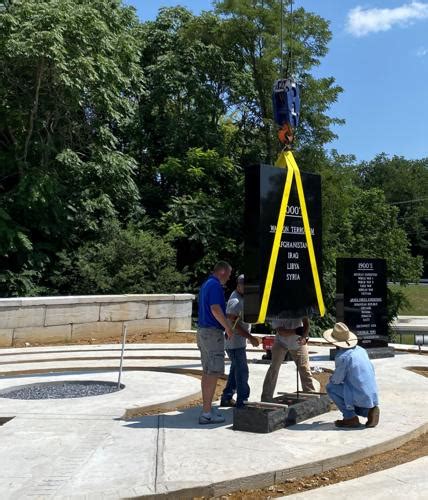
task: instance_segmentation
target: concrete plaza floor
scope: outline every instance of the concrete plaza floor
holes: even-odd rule
[[[428,368],[428,356],[415,353],[397,353],[396,357],[374,360],[380,392],[381,422],[377,428],[340,430],[333,427],[339,412],[330,412],[271,434],[251,434],[232,430],[232,409],[225,409],[226,424],[198,426],[199,407],[127,420],[121,418],[126,410],[174,401],[176,405],[199,395],[199,380],[179,373],[146,370],[200,369],[199,354],[194,344],[132,344],[127,347],[122,380],[126,389],[108,395],[64,400],[21,401],[0,397],[0,417],[15,417],[0,427],[0,499],[37,498],[123,498],[169,494],[171,498],[218,495],[242,488],[262,487],[293,477],[318,473],[397,446],[427,430],[428,379],[409,370],[409,366]],[[116,381],[121,346],[117,345],[66,346],[0,350],[0,391],[19,385],[60,380],[89,380]],[[295,391],[296,373],[294,363],[285,363],[281,370],[277,390],[283,392]],[[267,365],[250,363],[251,400],[258,400]],[[311,366],[333,368],[328,347],[310,345]],[[360,496],[362,486],[373,480],[374,475],[357,479]],[[261,359],[261,349],[250,349],[248,359]],[[352,488],[352,481],[327,488]],[[414,484],[419,485],[418,475],[414,474]],[[389,489],[388,498],[395,498]]]

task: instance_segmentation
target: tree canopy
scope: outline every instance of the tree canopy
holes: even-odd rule
[[[0,12],[0,218],[0,292],[2,296],[44,294],[194,291],[217,259],[230,260],[239,272],[242,256],[243,171],[248,163],[274,161],[279,149],[272,118],[271,90],[274,81],[281,76],[280,0],[216,0],[211,11],[195,15],[183,7],[161,8],[155,21],[139,22],[134,9],[117,0],[17,0],[4,2]],[[331,34],[328,21],[299,7],[291,16],[284,1],[284,62],[289,62],[302,90],[301,123],[297,133],[296,154],[301,170],[320,173],[323,182],[324,276],[326,303],[333,312],[335,258],[362,254],[387,258],[390,279],[403,283],[418,279],[427,246],[427,159],[412,161],[383,154],[359,165],[353,157],[326,151],[326,145],[335,136],[331,127],[344,121],[329,114],[330,107],[342,92],[333,77],[317,78],[313,71],[327,53]]]

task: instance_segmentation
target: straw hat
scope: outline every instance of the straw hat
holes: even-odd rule
[[[358,339],[356,335],[350,331],[346,324],[339,322],[335,324],[333,329],[328,329],[323,333],[323,337],[329,342],[337,346],[345,349],[354,347],[357,343]]]

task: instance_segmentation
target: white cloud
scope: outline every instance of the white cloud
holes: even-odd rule
[[[364,9],[359,6],[353,9],[348,13],[347,22],[347,31],[353,35],[359,37],[382,31],[387,31],[397,24],[406,25],[418,20],[428,18],[428,3],[413,1],[399,7],[393,8],[378,8]]]
[[[417,50],[416,55],[419,57],[423,57],[427,55],[428,55],[428,48],[424,47],[421,47]]]

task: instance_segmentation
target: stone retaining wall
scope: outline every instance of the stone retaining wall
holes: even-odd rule
[[[0,347],[8,347],[37,343],[65,343],[77,340],[99,340],[112,337],[120,338],[124,324],[126,324],[128,335],[150,332],[163,333],[191,329],[192,301],[195,297],[190,294],[152,294],[130,295],[77,296],[0,299]]]

